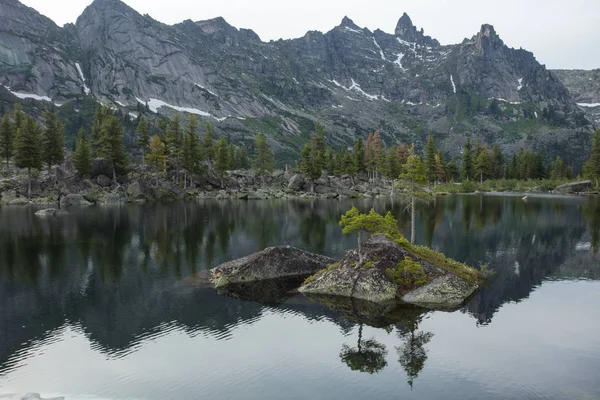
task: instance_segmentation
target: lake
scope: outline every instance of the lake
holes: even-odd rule
[[[403,204],[380,200],[220,202],[210,201],[190,204],[146,205],[73,210],[70,215],[54,219],[39,219],[32,208],[0,207],[0,394],[37,392],[47,397],[61,395],[69,399],[468,399],[600,399],[600,198],[533,196],[525,203],[520,196],[447,196],[418,208],[416,240],[476,267],[486,262],[497,274],[457,312],[442,312],[403,307],[382,318],[367,321],[348,313],[333,311],[302,295],[281,295],[266,290],[254,301],[220,295],[198,282],[197,274],[216,265],[274,245],[289,245],[339,258],[355,245],[355,236],[343,236],[338,224],[340,216],[354,205],[364,212],[373,207],[379,212],[393,211],[403,232],[410,233],[410,219]]]

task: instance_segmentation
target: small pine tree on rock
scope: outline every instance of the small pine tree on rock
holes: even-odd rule
[[[83,177],[89,177],[93,169],[93,161],[91,151],[91,147],[85,131],[82,127],[79,132],[79,138],[76,144],[76,150],[73,156],[73,164],[77,172],[78,176]]]

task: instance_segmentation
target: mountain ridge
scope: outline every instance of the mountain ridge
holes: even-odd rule
[[[459,44],[443,45],[417,28],[406,13],[401,16],[393,34],[359,27],[348,17],[328,32],[309,31],[301,38],[265,42],[252,30],[235,28],[220,17],[204,21],[188,20],[169,26],[140,13],[119,0],[96,0],[86,8],[74,24],[61,28],[40,14],[14,0],[0,0],[0,21],[14,15],[22,26],[14,28],[10,24],[0,27],[0,42],[7,50],[0,53],[0,85],[21,99],[49,99],[67,109],[87,99],[111,104],[136,118],[140,113],[171,115],[175,112],[191,112],[217,125],[217,131],[243,144],[259,131],[267,133],[273,145],[289,160],[298,152],[317,121],[322,121],[330,134],[327,141],[336,146],[349,144],[357,137],[377,128],[388,145],[401,141],[422,143],[428,131],[433,131],[446,155],[458,155],[466,137],[479,137],[487,144],[498,143],[509,153],[523,147],[549,151],[549,156],[560,155],[574,163],[582,160],[592,126],[561,81],[535,59],[532,52],[507,47],[491,25],[483,24],[479,32]]]

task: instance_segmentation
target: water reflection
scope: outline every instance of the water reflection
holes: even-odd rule
[[[195,204],[134,206],[76,211],[63,218],[39,219],[29,208],[0,208],[0,374],[16,362],[17,354],[68,323],[80,326],[90,340],[106,354],[117,356],[125,354],[145,337],[159,333],[167,326],[177,326],[186,331],[222,338],[230,335],[234,327],[256,320],[274,307],[314,321],[325,319],[333,322],[345,333],[359,325],[359,342],[344,344],[340,357],[350,368],[371,373],[382,371],[388,349],[379,342],[362,339],[362,324],[385,328],[396,325],[400,342],[396,347],[400,364],[405,370],[411,387],[428,359],[426,347],[433,335],[418,328],[424,316],[420,311],[413,316],[404,312],[401,318],[389,318],[389,310],[378,314],[372,310],[327,309],[305,298],[290,297],[289,289],[278,285],[257,289],[242,287],[224,297],[205,287],[189,284],[189,277],[218,264],[273,245],[291,245],[337,258],[354,246],[354,238],[342,236],[337,222],[340,215],[354,205],[364,212],[373,207],[380,212],[391,209],[404,231],[410,230],[410,221],[401,204],[369,200],[344,201],[256,202],[208,202]],[[478,325],[490,324],[497,310],[505,303],[522,301],[546,279],[600,279],[600,203],[597,198],[531,198],[526,204],[517,197],[483,196],[451,196],[418,208],[417,242],[431,245],[452,257],[473,265],[486,261],[497,272],[493,280],[466,305],[463,311],[473,316]],[[257,298],[260,302],[244,301]]]

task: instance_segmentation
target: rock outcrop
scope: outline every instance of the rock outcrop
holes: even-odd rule
[[[272,247],[255,254],[225,263],[211,270],[210,279],[214,286],[218,288],[234,284],[254,282],[283,278],[304,277],[309,276],[335,262],[332,258],[314,254],[292,247]]]
[[[555,188],[555,192],[562,193],[562,194],[579,193],[587,191],[592,189],[592,183],[591,179],[586,181],[577,182],[561,185]]]
[[[76,206],[83,207],[87,206],[91,206],[93,204],[88,201],[80,194],[69,194],[65,196],[63,196],[60,200],[60,205],[64,207]]]
[[[312,279],[308,279],[298,291],[311,295],[338,296],[385,304],[400,299],[407,303],[433,308],[454,308],[463,303],[479,286],[475,283],[471,283],[451,272],[445,270],[411,253],[395,242],[381,235],[373,237],[363,245],[362,249],[364,260],[360,264],[358,250],[349,251],[341,261],[318,273]],[[414,287],[403,287],[390,279],[390,271],[394,271],[407,257],[419,263],[422,270],[424,282]]]

